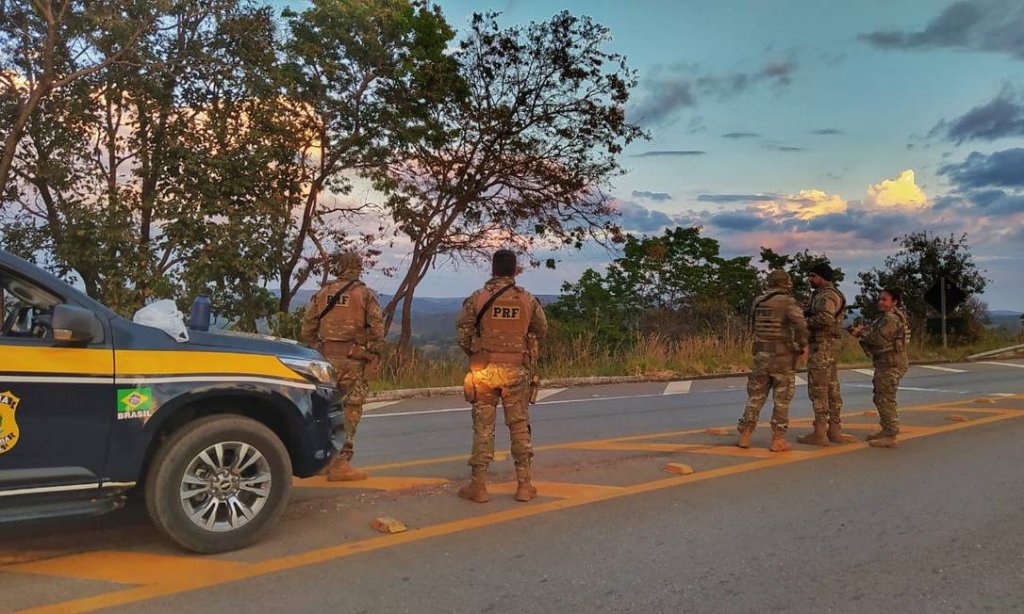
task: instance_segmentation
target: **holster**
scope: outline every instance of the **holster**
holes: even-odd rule
[[[473,371],[469,371],[464,378],[463,387],[464,397],[467,402],[474,403],[476,399],[475,377]]]
[[[540,387],[540,377],[537,375],[533,375],[530,380],[530,398],[529,403],[534,405],[537,401]]]
[[[376,355],[372,353],[364,347],[354,342],[348,352],[348,357],[357,360],[365,362],[369,362],[375,359]]]

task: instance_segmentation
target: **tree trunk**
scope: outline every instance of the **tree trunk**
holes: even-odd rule
[[[30,94],[24,105],[21,109],[5,140],[2,155],[0,159],[0,194],[6,190],[14,157],[26,126],[32,114],[42,99],[52,87],[53,81],[52,76],[45,76]]]

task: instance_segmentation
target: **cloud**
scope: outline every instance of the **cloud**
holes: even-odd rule
[[[630,201],[623,201],[615,204],[620,214],[619,223],[624,230],[645,233],[655,232],[665,227],[674,224],[672,220],[665,212],[649,209],[637,203]]]
[[[645,191],[633,191],[631,195],[635,198],[641,198],[661,202],[671,200],[672,196],[668,193]]]
[[[949,177],[959,190],[964,191],[980,188],[1001,187],[1024,188],[1024,148],[1013,148],[986,155],[974,151],[961,163],[945,165],[939,169],[939,174]]]
[[[634,155],[634,157],[660,157],[683,156],[698,156],[705,155],[707,152],[699,150],[658,150],[654,151],[650,151]]]
[[[730,132],[722,135],[722,138],[735,139],[759,138],[762,136],[758,133],[748,132]]]
[[[1024,4],[1018,0],[962,0],[949,5],[920,31],[882,30],[860,35],[860,39],[878,48],[905,50],[937,48],[949,48],[958,50],[1003,53],[1024,61]]]
[[[738,211],[715,214],[708,219],[708,223],[715,227],[726,231],[745,232],[761,229],[772,225],[771,219],[767,218],[752,210]]]
[[[789,153],[800,152],[806,151],[806,147],[782,145],[775,143],[762,143],[762,148],[773,151]]]
[[[830,135],[841,135],[845,133],[841,130],[833,128],[827,128],[814,130],[811,133],[815,135],[829,136]]]
[[[702,194],[697,197],[698,202],[727,203],[758,202],[759,201],[772,201],[776,200],[780,197],[775,194]]]
[[[764,83],[777,88],[786,87],[792,83],[794,73],[798,70],[798,64],[791,59],[776,61],[769,61],[753,72],[739,72],[728,74],[699,74],[695,66],[684,64],[668,67],[661,66],[654,69],[649,77],[642,80],[643,93],[627,112],[630,119],[644,126],[664,125],[673,122],[681,110],[697,106],[700,98],[706,96],[726,100],[739,96],[755,85]]]
[[[867,204],[877,208],[888,208],[905,206],[910,207],[922,207],[927,205],[927,197],[921,188],[917,185],[914,171],[909,169],[902,171],[896,178],[884,180],[877,184],[868,187]]]
[[[943,120],[932,129],[928,136],[938,136],[957,145],[974,140],[992,141],[1000,138],[1024,136],[1024,100],[1007,84],[994,99],[969,111],[962,116],[950,121]]]

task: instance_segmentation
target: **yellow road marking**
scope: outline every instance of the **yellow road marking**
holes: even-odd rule
[[[404,533],[346,543],[253,564],[236,564],[232,567],[221,567],[206,574],[189,572],[174,576],[163,576],[159,581],[152,584],[27,610],[32,613],[82,612],[128,604],[251,578],[423,540],[542,514],[703,481],[817,458],[849,453],[868,448],[867,444],[862,442],[826,448],[810,453],[779,453],[765,459],[701,472],[689,475],[666,478],[619,488],[601,487],[576,497],[512,508],[504,511],[443,523]],[[973,421],[917,430],[900,437],[905,440],[959,430],[1023,416],[1023,410],[1006,410]],[[9,568],[4,571],[27,571],[26,565]],[[33,564],[40,566],[54,564],[56,559]],[[623,439],[645,439],[659,435],[647,435]]]
[[[607,451],[640,451],[663,452],[671,453],[678,452],[682,452],[694,447],[695,444],[651,443],[647,443],[637,442],[633,443],[605,442],[591,443],[574,444],[564,447],[569,449],[580,450]]]
[[[115,551],[96,551],[17,565],[17,571],[52,576],[72,577],[82,579],[126,584],[147,585],[158,584],[172,578],[195,581],[210,577],[216,577],[228,572],[238,571],[245,564],[192,557],[168,556],[144,553]]]
[[[451,481],[445,478],[393,476],[372,476],[364,480],[344,482],[328,482],[323,475],[305,479],[297,479],[293,481],[293,486],[302,487],[337,489],[366,489],[371,490],[394,491],[406,490],[414,488],[436,486]]]
[[[795,450],[784,452],[772,452],[765,448],[751,448],[745,449],[737,447],[733,445],[724,445],[720,446],[699,446],[687,451],[700,454],[738,457],[745,458],[791,458],[795,456],[813,455],[817,452],[811,452]]]
[[[538,489],[538,496],[545,497],[553,497],[566,499],[575,498],[587,498],[621,491],[623,487],[575,483],[533,481],[534,486]],[[487,486],[488,493],[503,494],[513,494],[519,485],[515,482],[506,482]]]

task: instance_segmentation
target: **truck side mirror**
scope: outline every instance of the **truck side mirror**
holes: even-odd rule
[[[91,311],[80,307],[65,304],[61,304],[54,307],[52,319],[53,337],[60,345],[83,345],[95,341],[101,341],[103,337],[103,329],[95,314]]]

